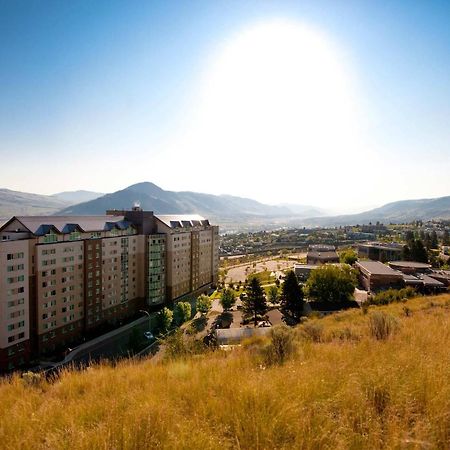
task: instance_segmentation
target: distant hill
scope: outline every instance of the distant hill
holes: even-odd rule
[[[14,215],[48,215],[53,214],[69,205],[69,203],[63,200],[50,196],[20,192],[7,189],[0,189],[0,219],[7,219]]]
[[[67,203],[72,204],[76,204],[93,200],[102,196],[106,194],[101,193],[83,190],[78,190],[76,191],[68,191],[57,193],[52,195],[52,197],[59,199]]]
[[[405,200],[389,203],[378,208],[357,214],[335,216],[331,217],[323,217],[308,219],[305,221],[307,225],[326,226],[333,226],[374,223],[378,221],[385,223],[397,223],[408,222],[416,220],[450,219],[450,195],[444,197],[429,199]]]
[[[143,182],[128,187],[124,189],[87,202],[65,208],[59,213],[79,215],[102,214],[108,209],[129,209],[135,202],[139,202],[142,208],[146,210],[151,210],[157,213],[164,214],[172,213],[176,214],[189,213],[196,213],[215,217],[266,216],[287,216],[293,213],[288,207],[266,205],[250,199],[225,195],[214,195],[185,191],[181,192],[165,191],[151,182]]]

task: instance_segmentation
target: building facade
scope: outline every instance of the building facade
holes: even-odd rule
[[[187,216],[156,216],[151,212],[135,208],[130,211],[110,211],[104,216],[69,217],[65,216],[39,217],[14,217],[0,228],[0,371],[12,370],[28,364],[33,358],[50,354],[83,338],[106,324],[115,325],[134,315],[142,308],[160,305],[188,294],[210,288],[218,281],[218,227],[210,225],[208,220],[197,215]]]

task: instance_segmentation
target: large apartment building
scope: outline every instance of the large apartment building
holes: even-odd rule
[[[0,228],[0,371],[12,370],[27,364],[34,358],[68,346],[106,323],[114,324],[134,315],[140,309],[174,301],[186,295],[208,289],[218,281],[218,226],[210,226],[209,220],[197,215],[157,215],[134,207],[131,211],[109,211],[103,216],[51,216],[13,217]]]

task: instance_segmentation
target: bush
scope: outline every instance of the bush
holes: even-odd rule
[[[165,339],[165,358],[170,359],[185,358],[193,355],[202,353],[206,350],[206,346],[204,345],[203,341],[184,335],[182,330],[179,329],[171,335]]]
[[[406,299],[412,298],[418,295],[416,290],[411,287],[407,287],[399,290],[393,289],[389,289],[385,291],[380,292],[370,299],[369,302],[370,304],[379,305],[386,305],[395,302],[403,301]]]
[[[303,325],[301,327],[301,333],[303,337],[314,342],[320,342],[322,341],[323,333],[324,326],[316,321],[313,322],[307,322]]]
[[[265,349],[265,361],[267,365],[281,365],[295,353],[296,347],[294,341],[295,333],[292,329],[285,325],[279,325],[271,329],[270,336],[270,344]]]
[[[202,294],[197,298],[196,305],[196,310],[203,314],[204,314],[208,313],[211,308],[212,304],[210,297],[204,294]]]
[[[369,316],[369,325],[370,335],[374,338],[378,340],[385,340],[397,331],[399,325],[397,319],[391,315],[387,314],[384,312],[376,311]]]

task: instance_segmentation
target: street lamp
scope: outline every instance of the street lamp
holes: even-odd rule
[[[151,316],[149,312],[145,310],[140,310],[138,311],[147,315],[149,319],[149,331],[151,331]]]

